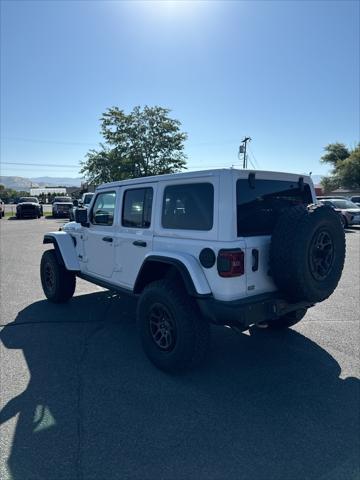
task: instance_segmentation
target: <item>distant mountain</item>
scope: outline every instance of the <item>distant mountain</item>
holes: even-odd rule
[[[80,186],[83,180],[82,178],[60,177],[43,177],[31,178],[12,176],[0,176],[0,184],[3,184],[6,188],[10,188],[19,191],[26,191],[32,188],[43,187],[50,186],[48,187],[59,186]]]
[[[30,180],[38,183],[45,184],[49,186],[58,186],[62,185],[67,186],[81,186],[81,182],[85,180],[82,178],[60,177],[37,177],[35,178],[31,178]]]

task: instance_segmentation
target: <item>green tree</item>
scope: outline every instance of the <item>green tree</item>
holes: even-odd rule
[[[170,110],[159,106],[151,107],[146,106],[142,109],[138,105],[128,114],[116,107],[109,108],[101,117],[101,132],[104,138],[104,143],[100,144],[100,150],[89,150],[83,163],[81,173],[85,174],[88,181],[96,184],[129,178],[179,172],[186,167],[186,157],[184,153],[184,145],[187,135],[180,130],[180,122],[169,117]]]
[[[352,152],[338,167],[338,176],[340,177],[342,186],[349,189],[360,189],[360,145],[358,145]]]
[[[328,144],[324,149],[326,153],[321,157],[320,161],[323,163],[330,163],[336,171],[338,164],[349,157],[350,153],[348,149],[344,144],[340,143]]]
[[[322,179],[321,183],[326,193],[341,187],[349,189],[360,189],[360,143],[353,150],[349,150],[343,143],[336,143],[327,145],[324,149],[327,152],[319,159],[323,163],[328,163],[332,165],[332,170],[331,175]]]

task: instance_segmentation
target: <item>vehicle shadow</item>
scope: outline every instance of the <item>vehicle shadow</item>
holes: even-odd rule
[[[1,331],[0,338],[7,349],[21,349],[31,376],[26,390],[6,404],[1,413],[1,424],[18,414],[18,418],[8,463],[12,480],[35,479],[53,480],[92,479],[256,479],[325,479],[355,478],[358,465],[359,438],[358,431],[359,380],[352,378],[340,379],[340,366],[330,354],[295,330],[275,333],[253,329],[249,334],[236,334],[228,328],[214,327],[212,346],[207,362],[199,370],[178,376],[169,376],[155,369],[142,354],[135,326],[135,301],[105,292],[74,297],[67,305],[53,305],[45,301],[37,302],[21,311],[15,321]]]

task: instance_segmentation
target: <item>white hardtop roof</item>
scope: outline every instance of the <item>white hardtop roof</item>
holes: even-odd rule
[[[307,182],[311,181],[310,175],[293,173],[269,171],[242,169],[227,168],[225,169],[213,169],[198,171],[191,171],[172,174],[168,174],[136,178],[102,184],[97,187],[97,190],[138,184],[160,182],[172,180],[177,180],[189,178],[201,178],[220,175],[221,173],[226,174],[231,174],[240,178],[247,178],[250,173],[254,173],[256,178],[262,179],[293,180],[297,180],[301,177]]]

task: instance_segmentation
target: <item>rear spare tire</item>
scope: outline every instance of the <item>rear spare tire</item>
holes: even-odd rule
[[[279,289],[291,301],[306,301],[313,303],[323,301],[333,293],[340,279],[345,259],[345,234],[338,214],[330,207],[323,205],[311,205],[307,207],[300,205],[285,210],[279,218],[272,236],[270,251],[270,270],[275,283]]]

